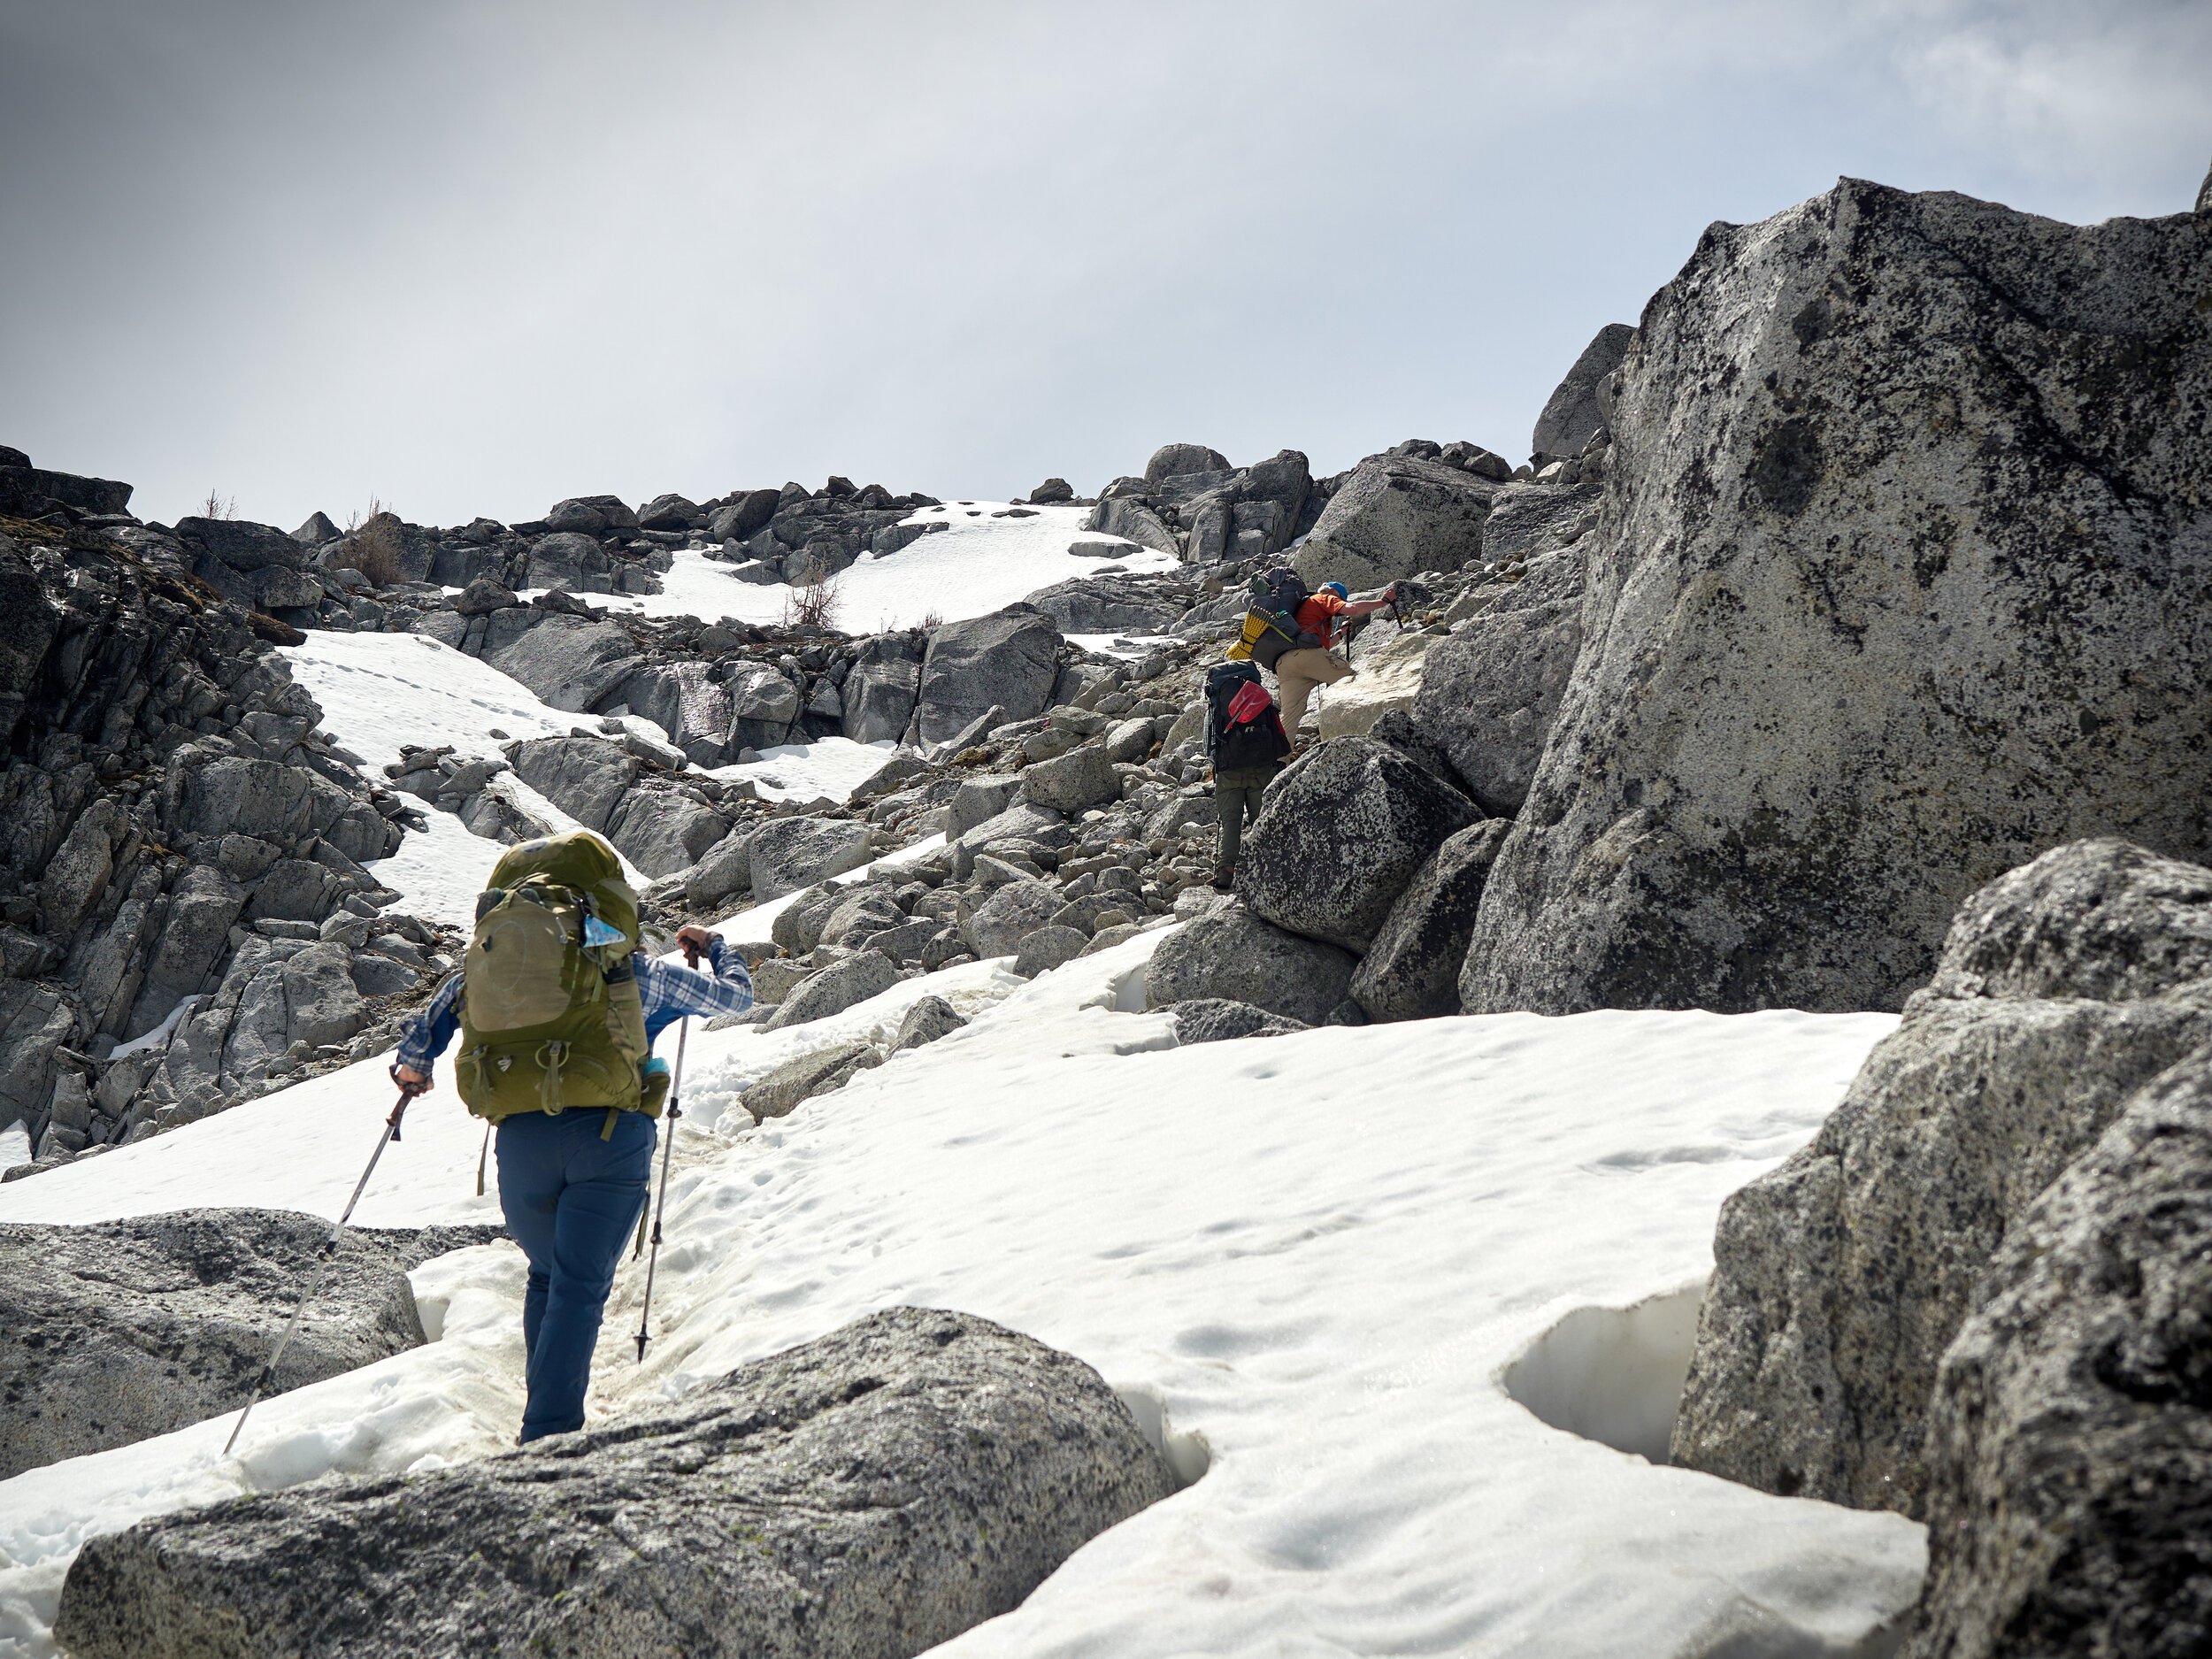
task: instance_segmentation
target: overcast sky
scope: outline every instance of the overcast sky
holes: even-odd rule
[[[1170,439],[1210,442],[1240,462],[1293,446],[1325,473],[1405,437],[1467,438],[1521,458],[1540,402],[1600,325],[1632,320],[1713,219],[1758,219],[1853,174],[1909,188],[1958,189],[2072,221],[2187,211],[2212,152],[2212,4],[1732,3],[1729,0],[1572,4],[300,4],[298,0],[0,0],[0,437],[45,465],[131,480],[141,515],[173,520],[214,490],[286,528],[319,507],[342,520],[376,495],[418,522],[527,518],[574,493],[710,495],[833,472],[939,495],[1012,495],[1056,473],[1088,494]]]

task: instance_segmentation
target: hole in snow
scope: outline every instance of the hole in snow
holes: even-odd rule
[[[1671,1433],[1689,1367],[1705,1282],[1701,1281],[1623,1309],[1592,1307],[1575,1310],[1546,1332],[1505,1369],[1501,1380],[1506,1393],[1543,1423],[1661,1464],[1667,1463]]]
[[[1118,975],[1110,981],[1104,1003],[1111,1011],[1125,1013],[1142,1013],[1148,1010],[1147,987],[1149,963],[1148,958]]]
[[[1202,1433],[1195,1431],[1178,1431],[1172,1425],[1163,1394],[1153,1385],[1133,1385],[1118,1387],[1116,1392],[1134,1419],[1141,1434],[1164,1457],[1180,1488],[1187,1488],[1203,1476],[1210,1466],[1210,1447]]]

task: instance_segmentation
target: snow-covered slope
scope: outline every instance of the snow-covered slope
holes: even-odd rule
[[[565,735],[580,727],[596,731],[600,719],[553,709],[499,670],[435,640],[415,634],[317,633],[283,652],[296,680],[313,695],[324,713],[324,727],[373,774],[400,757],[401,745],[449,746],[459,755],[495,757],[504,740]],[[457,818],[423,803],[427,829],[408,833],[396,854],[371,866],[371,874],[403,895],[404,908],[426,919],[469,926],[475,901],[503,846],[472,834]],[[888,760],[893,748],[832,738],[765,750],[761,759],[718,769],[710,775],[727,780],[749,780],[765,799],[846,800]],[[560,828],[574,827],[573,818],[510,772],[491,785],[534,818]],[[651,722],[631,717],[641,732],[665,740]],[[643,888],[647,879],[631,868],[632,885]]]
[[[449,744],[459,755],[495,758],[504,740],[565,736],[578,725],[595,725],[595,718],[554,710],[500,670],[424,634],[317,631],[310,633],[303,645],[280,649],[296,681],[311,695],[323,711],[323,726],[373,772],[399,759],[403,743],[426,749]]]
[[[1041,588],[1096,571],[1107,561],[1069,554],[1071,541],[1106,546],[1114,540],[1081,530],[1086,507],[1057,505],[1023,510],[1031,516],[995,518],[1009,510],[1006,503],[965,501],[919,511],[905,522],[946,524],[946,530],[922,537],[886,558],[867,555],[833,580],[838,603],[837,626],[859,634],[918,626],[931,617],[948,621],[988,614]],[[729,618],[764,625],[782,618],[795,592],[787,584],[749,585],[730,576],[731,565],[681,549],[657,595],[591,595],[591,602],[654,616],[689,615],[706,620]],[[1111,562],[1132,572],[1177,569],[1174,557],[1132,543],[1118,543]]]
[[[909,983],[817,1027],[693,1033],[670,1225],[647,1362],[634,1360],[638,1271],[619,1279],[595,1371],[595,1414],[660,1398],[888,1302],[956,1306],[1003,1322],[1087,1358],[1123,1392],[1194,1483],[1084,1548],[1019,1609],[948,1645],[959,1654],[1393,1653],[1655,1655],[1715,1651],[1847,1654],[1916,1593],[1922,1532],[1902,1518],[1767,1496],[1551,1428],[1504,1391],[1504,1372],[1535,1345],[1519,1386],[1555,1419],[1598,1424],[1667,1409],[1686,1298],[1634,1325],[1604,1314],[1701,1284],[1720,1198],[1809,1136],[1890,1017],[1634,1013],[1458,1018],[1177,1048],[1166,1017],[1129,1013],[1156,933],[1023,984],[987,963]],[[442,1340],[262,1406],[237,1461],[219,1460],[225,1421],[0,1482],[0,1653],[39,1654],[67,1560],[86,1532],[181,1504],[344,1470],[396,1470],[499,1450],[519,1415],[518,1259],[501,1245],[447,1256],[416,1275]],[[0,1219],[87,1219],[192,1203],[263,1203],[334,1214],[371,1149],[389,1087],[373,1062],[0,1191]],[[911,997],[941,986],[979,1015],[972,1025],[760,1128],[732,1131],[733,1091],[801,1045],[888,1025]],[[386,1225],[495,1213],[472,1194],[480,1132],[444,1091],[420,1102],[361,1205],[361,1220]]]
[[[835,1018],[783,1031],[693,1031],[651,1353],[633,1357],[641,1274],[626,1267],[609,1309],[590,1406],[599,1416],[661,1398],[900,1301],[973,1310],[1082,1356],[1115,1384],[1190,1483],[1179,1495],[1093,1541],[1018,1610],[948,1645],[963,1654],[1872,1654],[1918,1589],[1923,1532],[1903,1519],[1771,1497],[1617,1449],[1663,1444],[1720,1199],[1810,1136],[1891,1017],[1631,1013],[1447,1019],[1179,1048],[1166,1017],[1135,1012],[1156,931],[1028,982],[988,962],[913,979]],[[219,1455],[228,1419],[0,1481],[0,1659],[45,1654],[62,1578],[82,1539],[150,1514],[340,1471],[400,1471],[503,1450],[520,1413],[519,1255],[504,1244],[456,1253],[415,1272],[429,1346],[263,1404],[236,1458]],[[0,1220],[77,1221],[198,1205],[261,1204],[336,1215],[373,1146],[391,1092],[380,1059],[318,1078],[180,1130],[0,1188]],[[426,638],[318,634],[287,654],[340,741],[377,767],[411,741],[475,754],[582,724],[484,664]],[[1050,515],[962,526],[849,574],[885,605],[973,615],[1072,572]],[[360,1206],[364,1225],[496,1218],[475,1188],[483,1131],[444,1089],[418,1103]],[[918,996],[942,994],[974,1023],[761,1127],[733,1108],[741,1090],[783,1060],[835,1041],[887,1038]],[[420,914],[463,923],[499,848],[433,810],[429,827],[375,869]],[[879,751],[836,742],[777,753],[744,770],[764,792],[841,796],[875,766]],[[764,941],[780,902],[729,919],[726,936]],[[966,541],[962,574],[916,578]],[[697,612],[677,581],[655,605]]]

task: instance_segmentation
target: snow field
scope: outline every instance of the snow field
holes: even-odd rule
[[[554,709],[492,666],[425,635],[313,631],[303,646],[281,649],[296,680],[317,699],[327,730],[375,777],[400,757],[400,743],[451,747],[458,756],[496,757],[503,740],[564,736],[600,718]],[[1048,505],[1022,518],[992,518],[1004,503],[959,502],[915,513],[907,522],[944,521],[950,526],[880,561],[868,555],[837,579],[844,627],[875,631],[986,614],[1047,585],[1098,569],[1098,561],[1068,555],[1071,541],[1111,541],[1079,529],[1087,508]],[[369,867],[377,879],[403,895],[411,913],[465,928],[472,922],[474,899],[502,849],[425,803],[427,832],[411,832],[396,856]],[[847,800],[888,760],[895,746],[832,738],[765,750],[760,760],[718,768],[707,774],[726,781],[749,780],[765,800]],[[589,595],[590,603],[643,615],[771,622],[780,618],[792,588],[734,582],[725,565],[684,549],[657,595]],[[509,772],[490,787],[556,828],[574,827],[574,819]],[[1126,543],[1115,562],[1132,571],[1174,569],[1174,558]],[[628,724],[660,741],[666,735],[650,722],[631,716]],[[634,887],[649,885],[625,860]],[[1113,635],[1098,635],[1099,649],[1110,649]]]
[[[595,727],[600,718],[554,710],[503,672],[427,636],[317,632],[302,646],[282,649],[294,675],[324,709],[324,728],[363,762],[365,771],[380,780],[383,765],[399,761],[401,741],[450,746],[462,757],[498,757],[503,739],[565,736],[579,726]],[[471,833],[456,817],[421,803],[427,830],[409,832],[395,855],[365,867],[373,878],[403,895],[404,908],[426,920],[471,927],[475,901],[504,846]],[[718,769],[708,775],[728,780],[750,779],[764,799],[846,800],[888,760],[894,746],[862,744],[834,737],[767,750],[759,761]],[[572,818],[510,771],[488,786],[523,810],[560,829],[578,827]],[[666,734],[639,716],[626,723],[662,741]],[[626,876],[641,892],[650,881],[625,860]]]
[[[694,1030],[649,1357],[632,1357],[641,1268],[623,1267],[595,1370],[594,1414],[664,1398],[885,1304],[955,1306],[1029,1333],[1098,1366],[1196,1482],[1086,1547],[1019,1609],[946,1645],[945,1653],[1668,1655],[1717,1651],[1853,1654],[1914,1600],[1924,1563],[1920,1528],[1901,1518],[1770,1497],[1552,1428],[1505,1392],[1613,1427],[1607,1386],[1645,1412],[1703,1276],[1719,1200],[1808,1138],[1893,1017],[1640,1013],[1467,1018],[1178,1048],[1167,1016],[1134,1013],[1155,932],[1023,984],[987,963],[903,985],[833,1020],[785,1033]],[[442,1309],[443,1340],[257,1408],[243,1464],[215,1465],[216,1424],[0,1482],[0,1651],[37,1654],[66,1558],[84,1535],[221,1490],[496,1450],[519,1416],[518,1257],[490,1246],[427,1264],[416,1278]],[[270,1203],[334,1214],[370,1152],[390,1087],[372,1062],[0,1193],[0,1219],[88,1218],[196,1203]],[[977,1011],[972,1025],[757,1128],[733,1128],[727,1098],[776,1060],[849,1032],[886,1030],[914,996],[941,986]],[[444,1091],[419,1102],[361,1206],[373,1225],[492,1215],[472,1192],[480,1129]]]
[[[750,780],[762,799],[811,801],[823,796],[841,804],[883,768],[898,746],[889,740],[866,745],[841,736],[831,736],[809,743],[778,746],[761,751],[761,759],[711,769],[706,775],[727,781]]]
[[[1027,510],[1033,517],[992,518],[1010,503],[963,501],[917,511],[905,523],[945,522],[949,529],[920,538],[887,558],[867,554],[831,580],[839,604],[835,626],[855,634],[918,626],[929,618],[949,621],[988,614],[1043,587],[1097,570],[1102,561],[1067,552],[1076,540],[1114,549],[1110,562],[1132,572],[1174,570],[1179,562],[1166,554],[1080,529],[1087,507],[1053,504]],[[677,549],[659,595],[588,595],[588,603],[652,617],[689,615],[705,621],[733,619],[764,626],[781,620],[797,591],[784,582],[759,586],[733,579],[728,565],[693,549]]]
[[[324,712],[323,727],[362,760],[364,772],[380,781],[384,764],[398,762],[403,741],[426,748],[450,745],[459,756],[497,758],[503,739],[491,734],[495,729],[516,740],[566,735],[578,725],[595,725],[597,718],[554,710],[514,680],[487,664],[426,635],[315,631],[302,646],[280,648],[296,681],[312,695]]]
[[[603,1327],[589,1407],[595,1419],[668,1398],[873,1309],[902,1302],[961,1308],[1025,1331],[1097,1365],[1191,1485],[1091,1543],[1017,1610],[946,1645],[958,1654],[1872,1655],[1918,1592],[1923,1530],[1903,1519],[1771,1497],[1639,1456],[1664,1447],[1722,1197],[1809,1139],[1893,1017],[1633,1013],[1459,1018],[1179,1048],[1167,1017],[1137,1012],[1156,931],[1025,983],[994,961],[910,980],[843,1014],[786,1032],[692,1030],[649,1356],[634,1359],[641,1264],[624,1266]],[[454,1253],[412,1274],[429,1345],[257,1406],[237,1458],[219,1456],[231,1417],[0,1482],[0,1659],[47,1655],[62,1578],[83,1538],[178,1508],[342,1471],[396,1473],[504,1450],[520,1414],[520,1255],[504,1243]],[[320,1077],[151,1141],[0,1188],[0,1221],[81,1221],[203,1205],[264,1205],[335,1216],[373,1150],[393,1095],[381,1058]],[[340,741],[377,767],[404,738],[475,754],[584,723],[475,660],[419,636],[318,634],[287,653]],[[1073,572],[1056,509],[1032,519],[965,519],[857,575],[854,594],[976,615]],[[361,1201],[363,1225],[496,1219],[496,1198],[474,1194],[483,1128],[457,1105],[444,1066]],[[943,994],[974,1023],[760,1127],[730,1107],[775,1064],[837,1041],[887,1038],[917,997]],[[421,914],[465,926],[499,848],[435,810],[375,872]],[[881,751],[833,741],[747,764],[762,792],[843,796],[880,763]],[[724,937],[764,941],[788,898],[729,918]],[[902,588],[967,538],[968,568]],[[943,844],[938,836],[876,862],[892,868]],[[707,615],[672,585],[655,604]],[[568,820],[509,778],[531,810]]]
[[[1156,649],[1181,643],[1174,635],[1128,634],[1110,633],[1069,634],[1063,637],[1087,652],[1131,663],[1141,663]]]

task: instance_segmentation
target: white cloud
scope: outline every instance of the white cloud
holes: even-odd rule
[[[31,24],[0,22],[0,220],[19,233],[0,319],[0,437],[53,465],[131,478],[142,511],[168,517],[217,486],[250,516],[287,523],[381,495],[416,518],[523,518],[576,491],[706,494],[836,471],[943,495],[1010,495],[1054,473],[1087,487],[1134,466],[1165,437],[1201,439],[1239,457],[1297,446],[1325,472],[1410,434],[1518,449],[1549,386],[1599,325],[1632,319],[1712,219],[1758,219],[1852,173],[1912,188],[1954,188],[2078,219],[2185,205],[2205,153],[2202,5],[2070,11],[1907,0],[1818,7],[1735,0],[1532,5],[1423,0],[1043,7],[1014,4],[589,6],[574,0],[326,8],[213,0],[189,21],[150,0],[84,0]]]
[[[2043,4],[2001,8],[1953,6],[1914,8],[1924,15],[1905,27],[1895,55],[1905,84],[1948,134],[2020,169],[2078,180],[2108,177],[2137,160],[2191,144],[2212,155],[2212,6],[2159,4],[2089,7]],[[2143,211],[2179,211],[2187,202],[2170,201]]]

